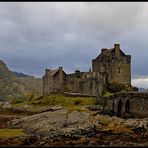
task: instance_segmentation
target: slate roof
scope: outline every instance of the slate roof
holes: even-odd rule
[[[54,69],[56,70],[51,70],[49,73],[50,76],[54,76],[59,70],[60,69]]]

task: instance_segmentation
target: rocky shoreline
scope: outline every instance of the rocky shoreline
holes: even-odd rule
[[[19,109],[23,112],[19,114],[18,110],[11,108],[9,107],[0,109],[4,112],[0,111],[1,116],[0,114],[1,128],[7,128],[11,129],[18,128],[16,129],[22,128],[25,134],[24,136],[3,138],[0,138],[0,145],[3,146],[63,146],[148,146],[148,119],[144,118],[138,119],[139,118],[130,119],[126,119],[115,117],[116,116],[111,117],[108,115],[104,115],[95,110],[84,110],[86,109],[79,110],[71,109],[63,107],[54,107],[42,108],[36,112],[35,110],[31,112],[29,109],[23,108]],[[12,114],[8,116],[6,113],[9,110]],[[5,109],[5,116],[1,114],[4,113]],[[1,125],[3,120],[3,126]]]

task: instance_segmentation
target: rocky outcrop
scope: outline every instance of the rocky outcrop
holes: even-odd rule
[[[28,96],[35,95],[42,95],[42,80],[38,78],[36,78],[32,76],[28,76],[26,77],[25,75],[21,77],[14,74],[14,72],[10,71],[5,63],[1,60],[0,61],[0,101],[10,99],[20,98],[24,98]]]
[[[25,136],[18,136],[6,138],[0,138],[0,145],[3,146],[148,146],[148,118],[139,118],[125,119],[107,115],[101,113],[103,109],[100,105],[94,106],[89,106],[76,109],[61,107],[63,106],[58,106],[48,107],[50,106],[34,107],[29,105],[15,108],[8,103],[2,101],[1,105],[0,116],[0,128],[6,128],[13,129],[17,128],[23,129]]]
[[[19,119],[12,120],[9,124],[10,127],[17,128],[23,128],[27,134],[37,137],[38,141],[36,140],[35,144],[41,145],[46,146],[44,145],[50,146],[59,145],[63,144],[68,146],[73,145],[94,145],[92,146],[105,145],[127,146],[134,145],[146,145],[148,138],[148,130],[147,132],[148,124],[148,118],[142,119],[124,119],[116,117],[115,116],[111,117],[107,115],[103,115],[99,114],[95,111],[81,110],[74,110],[66,108],[59,108],[61,109],[49,111],[38,114],[33,115]]]

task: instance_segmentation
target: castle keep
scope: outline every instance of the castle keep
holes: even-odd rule
[[[105,48],[101,49],[101,53],[96,58],[92,60],[92,71],[90,70],[87,72],[82,72],[78,70],[77,69],[74,73],[68,74],[65,73],[62,67],[58,67],[60,68],[54,70],[46,69],[46,73],[43,77],[43,96],[47,96],[48,95],[52,92],[62,92],[77,93],[86,95],[90,95],[97,96],[98,94],[102,94],[105,89],[109,86],[115,84],[122,84],[131,86],[131,55],[127,55],[123,53],[123,52],[120,48],[120,44],[114,44],[114,47],[111,49],[107,49]]]

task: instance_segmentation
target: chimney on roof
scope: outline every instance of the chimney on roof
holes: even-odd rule
[[[63,67],[59,67],[59,70],[63,70]]]
[[[46,74],[52,70],[50,69],[45,69],[45,72]]]
[[[114,44],[114,48],[119,48],[120,50],[120,44]]]
[[[115,54],[115,55],[117,58],[117,60],[119,56],[120,58],[120,44],[114,44]]]
[[[80,73],[80,71],[81,70],[77,69],[76,68],[75,73]]]

